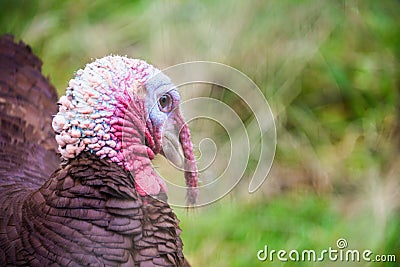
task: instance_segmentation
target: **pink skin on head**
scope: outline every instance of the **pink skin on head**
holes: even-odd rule
[[[184,165],[186,186],[188,187],[187,194],[187,199],[188,203],[194,204],[196,201],[198,193],[198,175],[196,163],[194,156],[192,144],[190,137],[190,133],[189,129],[187,125],[184,121],[180,113],[175,119],[176,123],[180,129],[179,134],[179,139],[183,150],[184,160]]]
[[[151,147],[147,146],[146,143],[154,143],[153,138],[150,134],[146,126],[144,107],[144,99],[141,99],[134,95],[133,98],[129,97],[117,99],[119,104],[117,106],[114,113],[118,119],[111,121],[112,128],[118,141],[121,145],[120,153],[123,155],[122,160],[125,169],[134,173],[136,190],[141,196],[150,195],[157,195],[161,192],[167,192],[167,188],[165,182],[155,173],[150,161],[154,158],[155,154]]]
[[[146,95],[153,96],[158,85],[153,84],[156,88],[148,88],[144,85],[160,71],[143,61],[116,56],[108,56],[87,65],[84,70],[79,70],[70,82],[65,95],[59,99],[59,111],[53,119],[53,128],[56,133],[56,140],[59,145],[59,151],[64,159],[74,158],[86,151],[123,166],[127,170],[133,172],[136,189],[140,195],[156,195],[167,190],[164,181],[156,175],[150,161],[161,151],[162,127],[151,119],[146,119],[149,113]],[[197,193],[197,171],[188,129],[179,111],[174,117],[174,121],[182,130],[178,136],[186,159],[185,164],[185,176],[188,187],[188,202],[194,204]],[[161,76],[159,82],[170,83],[166,76]]]

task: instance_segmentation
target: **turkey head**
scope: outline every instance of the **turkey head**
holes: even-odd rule
[[[156,154],[160,153],[184,170],[187,188],[187,200],[189,205],[194,205],[197,197],[198,175],[189,130],[180,111],[180,97],[178,91],[169,78],[157,69],[143,61],[119,56],[108,56],[88,64],[85,68],[78,71],[67,87],[66,94],[59,99],[59,111],[54,117],[52,126],[56,133],[56,140],[58,144],[58,149],[64,159],[73,159],[83,152],[93,153],[101,158],[117,163],[133,174],[135,181],[135,189],[142,196],[151,195],[165,200],[167,189],[165,182],[156,174],[150,162]]]

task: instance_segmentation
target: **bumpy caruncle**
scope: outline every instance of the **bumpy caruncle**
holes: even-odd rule
[[[144,61],[120,56],[107,56],[86,65],[86,67],[77,71],[75,77],[71,79],[64,95],[59,100],[59,111],[53,118],[52,126],[56,134],[56,140],[59,145],[58,149],[64,159],[74,158],[84,151],[88,151],[95,154],[101,158],[106,158],[121,165],[124,164],[121,129],[124,119],[121,115],[121,111],[135,97],[139,96],[143,87],[148,80],[161,71]]]

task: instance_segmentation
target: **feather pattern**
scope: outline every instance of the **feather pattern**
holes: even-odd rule
[[[182,253],[183,246],[180,235],[179,221],[167,203],[152,197],[139,195],[135,188],[135,176],[117,163],[99,157],[85,150],[75,157],[61,161],[56,154],[57,146],[51,126],[52,116],[57,113],[56,93],[50,82],[41,75],[41,61],[31,53],[30,48],[22,43],[15,44],[11,36],[2,36],[0,40],[0,217],[0,266],[189,266]],[[161,192],[157,198],[166,200],[165,192]]]

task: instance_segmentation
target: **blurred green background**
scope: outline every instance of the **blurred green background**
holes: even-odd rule
[[[93,59],[113,53],[144,59],[160,68],[191,60],[206,60],[220,62],[234,67],[246,74],[261,88],[274,113],[277,129],[277,152],[270,175],[259,191],[253,195],[247,194],[247,182],[241,184],[223,200],[209,206],[191,211],[175,209],[181,221],[186,256],[193,266],[400,266],[400,101],[399,97],[400,1],[112,1],[8,1],[0,0],[0,33],[11,33],[31,46],[44,63],[43,70],[61,94],[75,71]],[[338,238],[346,238],[349,249],[371,249],[375,254],[396,254],[397,263],[303,262],[257,261],[257,251],[267,245],[271,249],[314,249],[318,251],[335,247]],[[222,100],[229,102],[229,96],[222,96]]]

